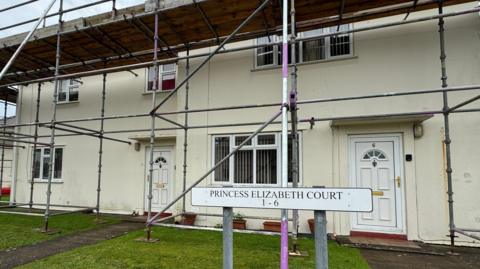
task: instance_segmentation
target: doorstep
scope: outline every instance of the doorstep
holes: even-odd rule
[[[420,244],[416,242],[412,241],[397,239],[380,238],[376,237],[358,236],[340,236],[336,235],[335,239],[339,244],[352,247],[366,249],[383,250],[404,252],[425,254],[436,255],[445,255],[429,248],[421,247],[425,244]]]

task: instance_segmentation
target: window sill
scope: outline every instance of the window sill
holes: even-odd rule
[[[81,102],[78,101],[58,101],[57,103],[58,105],[62,105],[77,104]]]
[[[209,185],[213,187],[215,186],[222,187],[255,187],[270,188],[268,187],[275,188],[281,188],[281,184],[280,183],[274,184],[247,184],[233,183],[233,184],[229,182],[213,182]],[[299,188],[304,186],[303,185],[302,182],[299,182],[298,185]],[[292,183],[288,183],[288,187],[290,188],[294,187],[292,185]]]
[[[359,57],[355,55],[350,55],[348,56],[344,56],[332,58],[321,60],[298,63],[297,62],[297,66],[311,65],[316,64],[339,61],[346,60],[356,59]],[[261,71],[270,70],[280,69],[282,68],[281,64],[276,66],[272,66],[258,67],[251,69],[251,72],[257,72]],[[290,67],[294,66],[291,64],[289,64],[289,68]]]
[[[162,94],[169,93],[173,91],[173,88],[172,90],[168,90],[164,91],[163,90],[159,91],[156,91],[156,94]],[[142,95],[149,95],[153,94],[153,91],[143,91]]]
[[[54,184],[62,184],[65,182],[61,179],[54,179],[56,180],[52,180],[51,183]],[[42,183],[47,184],[48,182],[48,180],[34,179],[34,183]],[[29,182],[31,182],[30,180]]]

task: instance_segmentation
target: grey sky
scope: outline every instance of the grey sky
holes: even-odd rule
[[[24,21],[39,17],[46,7],[52,0],[39,0],[39,1],[17,8],[0,13],[0,28]],[[64,20],[67,21],[82,17],[86,17],[102,13],[111,11],[112,5],[110,1],[102,4],[76,11],[64,15]],[[34,23],[24,25],[6,30],[0,32],[0,38],[12,35],[30,31]],[[86,4],[98,1],[99,0],[64,0],[64,9],[67,9]],[[144,0],[117,0],[116,3],[117,9],[119,9],[144,3]],[[0,0],[0,9],[27,1],[25,0]],[[58,20],[58,17],[52,17],[46,20],[46,26],[56,24]],[[50,14],[58,11],[60,0],[57,0],[49,13]],[[9,105],[7,115],[11,116],[15,114],[15,106]],[[0,103],[0,118],[3,117],[3,112],[4,108],[3,103]]]
[[[0,27],[11,25],[23,21],[39,17],[51,0],[39,0],[39,1],[17,8],[0,13]],[[112,5],[110,1],[102,4],[65,14],[64,16],[64,20],[70,20],[82,17],[86,17],[110,11]],[[3,37],[29,31],[34,23],[17,27],[0,32],[0,37]],[[77,6],[98,1],[99,0],[64,0],[64,9],[68,9]],[[117,0],[116,3],[118,9],[140,4],[145,2],[142,0]],[[2,0],[0,3],[0,8],[4,8],[19,3],[25,2],[27,0]],[[57,0],[55,4],[52,8],[49,13],[57,13],[60,0]],[[46,25],[56,24],[58,18],[52,17],[47,20]]]

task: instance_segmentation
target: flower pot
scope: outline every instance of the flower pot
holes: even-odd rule
[[[246,228],[246,220],[242,219],[238,219],[240,220],[233,220],[233,227],[234,229],[238,229],[245,230]]]
[[[196,218],[197,215],[194,213],[186,213],[184,214],[183,215],[182,220],[180,224],[183,225],[188,225],[193,226],[195,222]]]
[[[264,230],[268,231],[277,232],[281,232],[281,222],[273,221],[266,221],[262,224],[264,225]]]
[[[308,219],[308,223],[311,233],[314,234],[315,229],[314,220],[315,219]]]

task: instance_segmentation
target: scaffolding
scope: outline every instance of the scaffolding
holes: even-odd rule
[[[33,145],[34,152],[38,145],[50,147],[49,175],[47,185],[46,204],[34,203],[34,163],[30,169],[30,195],[28,203],[17,203],[13,201],[9,206],[45,207],[43,229],[48,232],[51,207],[75,208],[79,210],[93,209],[99,217],[102,179],[103,144],[105,140],[130,145],[130,141],[107,136],[111,134],[149,131],[149,167],[147,221],[147,238],[150,239],[152,226],[167,219],[186,213],[185,196],[234,154],[271,124],[282,124],[282,147],[287,147],[288,124],[291,124],[290,133],[293,139],[292,164],[293,186],[298,187],[299,160],[298,145],[298,124],[306,124],[312,127],[317,122],[347,119],[384,118],[404,116],[443,115],[445,131],[444,143],[446,148],[446,171],[448,186],[449,237],[451,246],[455,246],[456,233],[480,240],[476,229],[455,227],[452,175],[450,128],[449,118],[452,113],[480,112],[480,109],[461,109],[480,98],[480,94],[456,105],[449,104],[448,93],[480,90],[480,85],[448,86],[445,49],[444,18],[480,12],[480,7],[457,12],[443,13],[443,5],[459,3],[463,1],[430,1],[420,4],[398,6],[388,9],[375,10],[371,7],[356,7],[364,13],[347,13],[348,6],[344,0],[338,1],[338,11],[334,19],[297,21],[297,3],[302,0],[290,0],[290,9],[286,8],[289,1],[284,0],[282,8],[275,6],[271,0],[259,1],[247,16],[227,34],[218,30],[203,7],[207,1],[193,1],[187,5],[196,10],[209,31],[209,37],[193,41],[185,40],[165,18],[164,12],[179,6],[163,7],[157,2],[153,11],[127,15],[116,9],[114,0],[100,1],[64,10],[61,0],[58,12],[46,15],[56,1],[52,0],[49,6],[39,18],[0,28],[4,30],[36,21],[35,25],[12,56],[0,74],[0,88],[5,89],[10,87],[38,83],[34,122],[7,125],[4,121],[2,143],[11,142],[16,146],[23,143]],[[441,88],[341,97],[297,100],[297,64],[296,53],[299,42],[322,38],[416,23],[438,19],[441,77]],[[265,47],[283,45],[283,97],[282,102],[190,109],[189,102],[190,81],[215,55]],[[54,171],[53,162],[56,136],[81,136],[99,138],[96,204],[94,208],[86,206],[51,205],[51,188]],[[193,129],[234,127],[235,126],[260,126],[252,134],[215,165],[187,187],[187,175],[188,131]],[[297,111],[299,105],[310,105],[355,100],[376,99],[428,94],[442,94],[443,107],[437,110],[365,115],[298,118]],[[153,150],[157,131],[183,130],[182,192],[173,199],[161,210],[153,215],[152,208]],[[105,116],[105,107],[108,73],[128,71],[152,66],[155,71],[151,108],[149,113]],[[102,74],[102,86],[100,116],[96,117],[57,120],[56,113],[60,80]],[[55,63],[31,70],[23,70],[13,64],[42,21],[51,16],[58,16],[58,24],[55,36],[56,44],[50,44],[55,50]],[[270,116],[265,122],[250,122],[203,125],[190,125],[188,115],[192,113],[201,113],[260,108],[277,107],[281,110]],[[63,14],[110,1],[112,2],[112,21],[94,25],[87,22],[83,29],[64,30]],[[62,50],[62,37],[74,33],[81,34],[100,44],[113,55],[85,60]],[[132,51],[99,27],[120,22],[124,22],[141,32],[149,40],[153,42],[153,49]],[[185,78],[163,99],[157,105],[156,96],[158,85],[158,65],[179,61],[186,61]],[[54,82],[51,121],[39,121],[41,83]],[[147,129],[131,129],[104,131],[105,120],[128,119],[150,119],[151,126]],[[394,14],[406,14],[404,20],[345,30],[340,29],[340,24],[388,16]],[[225,49],[227,43],[282,32],[283,42],[273,42]],[[324,25],[338,25],[337,31],[312,37],[297,37],[298,30],[315,28]],[[175,111],[159,111],[162,106],[182,89],[185,95],[184,109]],[[288,233],[288,221],[292,220],[294,241],[298,232],[298,212],[293,211],[292,219],[288,219],[287,212],[283,209],[281,217],[283,234]],[[180,42],[174,46],[159,36],[159,21],[164,22]],[[264,13],[267,8],[282,13],[283,20],[280,27],[270,24]],[[410,11],[431,8],[438,7],[438,15],[407,19]],[[8,133],[14,137],[7,137],[6,128],[15,128],[33,125],[35,134]],[[287,187],[288,152],[283,149],[282,164],[282,186]],[[160,218],[161,214],[168,210],[180,200],[182,204],[182,212],[172,217]],[[99,130],[73,125],[79,122],[100,122]],[[97,39],[84,29],[94,30],[106,37],[110,44]],[[210,53],[190,53],[193,49],[211,46],[216,45]],[[291,47],[290,91],[288,93],[288,46]],[[184,114],[184,123],[179,123],[164,116]],[[245,29],[254,19],[260,20],[262,27]],[[172,127],[156,128],[156,120],[167,121]],[[202,62],[191,71],[190,59],[201,58]],[[141,18],[149,18],[153,16],[154,30]],[[39,135],[39,128],[50,128],[50,135]],[[282,257],[285,253],[286,238],[282,236]],[[49,143],[39,142],[39,138],[51,138]],[[61,60],[66,57],[71,61],[62,65]],[[25,59],[35,59],[34,55],[25,55]],[[371,1],[382,7],[383,1]],[[127,62],[126,58],[135,59],[136,63]],[[288,30],[288,15],[290,15],[290,34]],[[179,51],[185,51],[185,56],[178,56]],[[43,59],[28,60],[39,63]],[[6,73],[13,66],[13,73]],[[289,122],[287,114],[288,110],[291,116]],[[254,216],[246,216],[253,218],[266,218]],[[11,8],[4,8],[1,12]]]

